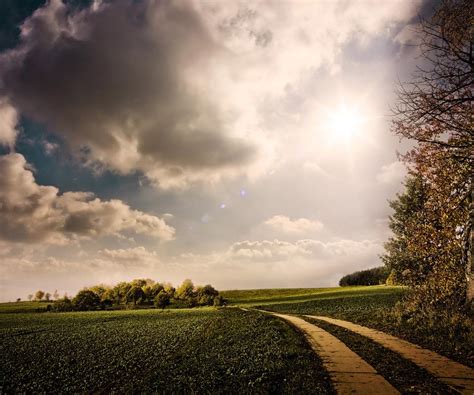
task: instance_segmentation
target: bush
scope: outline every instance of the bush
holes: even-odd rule
[[[214,306],[216,307],[225,306],[226,302],[224,298],[220,295],[218,295],[214,298],[213,305]]]
[[[63,299],[59,299],[54,302],[51,306],[51,311],[56,312],[63,312],[72,311],[73,309],[73,305],[71,301],[68,297],[64,297]]]
[[[206,285],[203,287],[198,287],[196,291],[197,303],[198,305],[205,306],[211,306],[214,304],[214,300],[217,295],[218,297],[218,291],[214,289],[211,285]]]
[[[76,295],[72,301],[73,308],[80,311],[97,310],[100,306],[100,300],[99,296],[92,291],[88,290],[82,290]]]

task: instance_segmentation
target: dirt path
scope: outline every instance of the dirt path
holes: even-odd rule
[[[265,312],[281,318],[289,322],[303,332],[307,338],[311,346],[321,359],[332,380],[337,393],[340,394],[379,394],[383,393],[384,395],[399,394],[397,390],[381,376],[376,372],[374,368],[352,351],[342,342],[335,337],[319,327],[300,318],[288,315]]]
[[[366,337],[397,353],[421,367],[425,369],[434,376],[457,391],[467,394],[474,394],[474,369],[453,361],[432,351],[420,347],[409,342],[376,330],[365,327],[346,321],[320,316],[306,315],[306,317],[317,319],[342,327]]]

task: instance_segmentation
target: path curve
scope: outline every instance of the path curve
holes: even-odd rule
[[[399,354],[403,357],[413,362],[426,370],[441,381],[448,385],[455,390],[464,394],[474,394],[474,369],[461,364],[448,358],[404,340],[377,330],[372,329],[346,321],[322,316],[306,315],[304,316],[324,321],[344,328],[366,337]]]
[[[303,332],[314,350],[322,360],[323,365],[328,372],[333,382],[335,389],[338,394],[379,394],[383,393],[384,395],[399,394],[397,390],[380,375],[376,371],[376,370],[348,347],[334,336],[317,326],[297,317],[293,316],[261,311],[279,317],[289,322]]]

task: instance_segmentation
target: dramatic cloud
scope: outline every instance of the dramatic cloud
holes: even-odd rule
[[[309,233],[319,231],[323,229],[323,224],[319,221],[315,221],[303,218],[292,220],[288,217],[283,215],[276,215],[269,219],[263,223],[275,230],[285,233],[295,234],[296,233]]]
[[[400,187],[405,171],[393,153],[405,149],[389,131],[386,106],[394,103],[393,81],[408,77],[413,67],[411,25],[420,9],[421,0],[293,1],[136,0],[92,1],[84,8],[73,7],[70,1],[48,0],[22,23],[16,46],[0,52],[0,154],[0,269],[0,299],[15,299],[41,287],[49,291],[74,292],[84,286],[147,277],[179,283],[186,278],[224,288],[324,286],[336,285],[341,275],[381,264],[379,256],[389,232],[386,219],[391,212],[387,202]],[[170,244],[156,241],[174,239]]]
[[[165,240],[171,240],[174,236],[174,229],[168,225],[160,218],[132,209],[120,200],[103,201],[86,192],[69,192],[59,195],[57,188],[50,186],[41,186],[36,183],[32,172],[29,168],[25,159],[21,154],[8,154],[0,157],[0,221],[2,225],[0,229],[0,238],[5,240],[25,242],[45,242],[62,244],[76,238],[88,238],[109,235],[119,235],[126,231],[147,235]]]
[[[407,174],[407,170],[404,164],[400,161],[396,161],[388,165],[384,165],[379,172],[376,177],[377,182],[384,184],[400,184],[403,180]]]
[[[11,147],[13,146],[18,132],[16,129],[16,127],[18,120],[18,115],[16,110],[4,99],[0,98],[0,146],[3,145]]]
[[[22,27],[22,46],[3,55],[2,64],[3,93],[25,114],[48,125],[51,130],[64,136],[74,150],[89,150],[89,158],[126,173],[136,169],[141,170],[164,186],[181,183],[190,178],[215,178],[253,160],[256,152],[250,141],[237,136],[226,124],[225,119],[230,116],[221,110],[218,98],[202,83],[213,78],[209,73],[209,62],[222,51],[209,35],[201,19],[192,6],[177,2],[123,1],[98,5],[75,15],[69,15],[67,8],[60,0],[52,0],[49,5],[37,11]]]
[[[383,34],[410,15],[415,7],[404,2],[347,3],[344,8],[335,2],[297,4],[268,2],[172,2],[119,0],[114,2],[96,2],[89,8],[73,14],[60,0],[52,0],[44,7],[39,9],[22,26],[21,45],[1,55],[0,91],[21,113],[47,125],[51,131],[62,135],[74,151],[79,152],[92,162],[97,162],[123,173],[140,170],[163,187],[182,185],[194,180],[215,180],[240,173],[257,174],[270,162],[274,146],[280,145],[267,120],[275,118],[274,110],[264,105],[284,98],[294,91],[294,86],[305,86],[316,70],[322,67],[338,71],[337,59],[344,45],[356,39],[360,46],[370,37]]]

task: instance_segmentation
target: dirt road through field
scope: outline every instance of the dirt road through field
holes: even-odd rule
[[[335,388],[338,394],[379,394],[390,395],[399,393],[395,388],[376,372],[374,368],[352,351],[345,344],[329,333],[315,325],[295,316],[273,313],[269,313],[287,321],[299,329],[304,333],[313,349],[321,359],[333,382]]]
[[[409,342],[382,332],[355,324],[351,322],[320,316],[306,315],[306,317],[312,318],[324,321],[344,328],[366,337],[397,353],[421,367],[425,369],[431,374],[457,391],[464,394],[474,394],[474,370],[466,366],[451,360],[432,351],[420,347]]]

